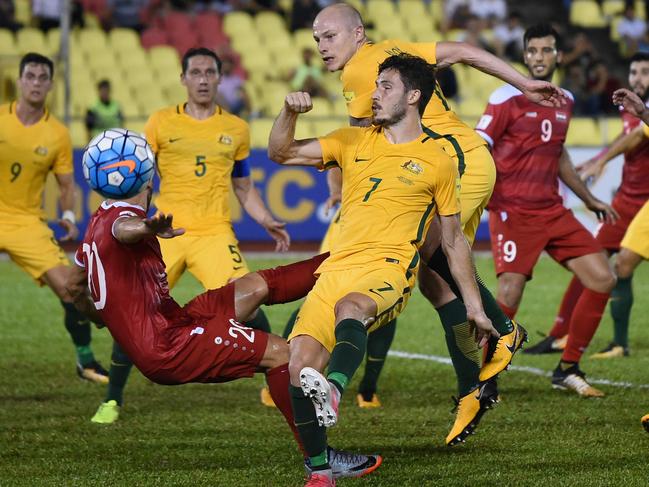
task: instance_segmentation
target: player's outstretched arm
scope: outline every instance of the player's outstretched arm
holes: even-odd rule
[[[442,249],[447,257],[452,275],[460,290],[467,312],[467,319],[474,325],[476,340],[481,348],[491,336],[498,337],[499,335],[486,315],[483,308],[481,299],[475,277],[475,271],[470,248],[462,231],[459,214],[448,216],[440,216]]]
[[[506,62],[484,50],[463,42],[455,42],[445,41],[437,43],[436,49],[437,66],[441,68],[450,66],[456,63],[462,63],[473,67],[485,73],[496,77],[516,87],[530,100],[545,106],[560,106],[566,103],[566,96],[560,88],[549,82],[527,78]]]
[[[630,132],[619,137],[608,148],[595,158],[587,162],[577,170],[582,180],[586,181],[590,178],[594,178],[594,182],[598,180],[601,176],[607,163],[614,158],[631,150],[637,146],[645,137],[642,124]]]
[[[649,124],[649,110],[639,96],[630,90],[622,88],[617,90],[613,93],[612,100],[614,105],[622,106],[625,110],[634,116],[641,119],[645,124]]]
[[[312,108],[312,102],[309,94],[304,92],[295,92],[287,94],[284,106],[274,123],[269,136],[268,155],[271,160],[283,165],[322,166],[322,150],[318,139],[295,140],[295,130],[298,114],[309,112]]]
[[[98,325],[104,325],[103,321],[94,304],[89,292],[88,285],[87,274],[85,269],[77,265],[73,265],[70,270],[65,286],[68,293],[72,299],[72,301],[77,309],[91,320]]]
[[[235,194],[241,205],[248,214],[260,225],[261,225],[276,242],[275,252],[284,252],[288,250],[290,245],[290,237],[288,233],[285,229],[286,223],[275,220],[263,201],[254,185],[250,176],[232,178],[232,183]]]
[[[73,173],[67,174],[55,174],[56,180],[59,187],[60,195],[60,206],[62,213],[62,218],[58,220],[58,224],[62,226],[66,230],[66,234],[61,239],[61,241],[77,240],[79,233],[74,217],[75,195],[75,189]]]
[[[117,218],[113,224],[113,234],[118,241],[125,244],[131,244],[136,243],[147,237],[154,236],[162,238],[172,238],[184,234],[185,230],[181,228],[174,229],[172,223],[174,217],[170,214],[167,215],[160,213],[150,218],[142,218],[138,216]]]
[[[579,176],[573,165],[568,153],[564,148],[559,160],[559,178],[583,201],[587,208],[595,213],[600,221],[605,221],[613,223],[619,218],[618,213],[609,205],[596,198],[590,191]]]

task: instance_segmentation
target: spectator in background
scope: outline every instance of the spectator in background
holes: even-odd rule
[[[469,4],[469,0],[444,0],[444,19],[440,19],[440,31],[444,33],[451,29],[464,29],[468,20],[470,15]]]
[[[290,82],[292,91],[301,91],[309,93],[313,97],[328,97],[328,92],[322,83],[323,79],[323,65],[315,65],[314,60],[315,52],[309,48],[302,49],[302,64],[295,69]]]
[[[295,0],[292,7],[290,19],[290,27],[291,33],[302,28],[307,28],[311,30],[315,17],[322,8],[316,0]]]
[[[53,28],[58,28],[60,25],[60,18],[63,7],[63,0],[32,0],[31,5],[32,17],[38,22],[38,28],[46,32]],[[73,0],[71,3],[71,25],[74,26],[84,27],[83,11],[83,7],[80,0]]]
[[[148,0],[107,0],[107,8],[108,12],[107,17],[110,28],[116,27],[133,29],[140,32],[144,29],[142,18],[143,11],[148,5]]]
[[[474,15],[470,15],[466,25],[466,30],[457,40],[461,42],[465,42],[475,47],[477,47],[493,53],[494,49],[486,39],[483,34],[483,23],[480,18]]]
[[[251,104],[244,87],[244,79],[234,71],[234,63],[232,59],[228,57],[223,57],[221,69],[221,79],[218,86],[217,102],[229,112],[238,116],[249,115],[251,110]]]
[[[623,18],[616,28],[621,40],[621,54],[625,57],[631,57],[638,49],[638,45],[643,39],[647,31],[646,23],[635,15],[635,9],[633,1],[627,1],[625,6]]]
[[[523,40],[524,30],[522,26],[522,19],[520,14],[513,10],[508,16],[506,21],[498,24],[494,29],[494,48],[499,58],[506,58],[514,62],[520,62],[523,57]]]
[[[492,26],[505,20],[507,16],[507,6],[505,0],[469,0],[469,10],[472,15],[474,15],[483,21],[483,28],[491,28]]]
[[[98,98],[94,105],[89,108],[86,113],[85,122],[89,140],[105,130],[116,127],[122,127],[124,119],[119,104],[115,101],[111,99],[111,86],[109,80],[103,79],[97,84],[98,94]]]
[[[15,20],[15,6],[13,0],[0,0],[0,29],[6,29],[10,30],[15,33],[24,26]]]

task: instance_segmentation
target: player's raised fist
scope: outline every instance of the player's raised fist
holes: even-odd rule
[[[638,95],[627,89],[617,89],[612,96],[612,101],[614,105],[622,106],[627,111],[636,117],[641,118],[647,109],[644,103]]]
[[[311,110],[313,106],[311,98],[309,93],[303,92],[294,92],[288,94],[285,99],[285,108],[289,111],[295,113],[305,113]]]

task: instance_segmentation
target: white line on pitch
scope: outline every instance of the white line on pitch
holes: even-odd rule
[[[414,360],[420,360],[434,362],[448,365],[452,365],[450,358],[440,356],[424,354],[404,352],[404,351],[391,350],[388,354],[390,356]],[[606,379],[593,379],[589,378],[587,382],[594,384],[605,385],[624,388],[638,388],[649,389],[649,384],[637,384],[626,382],[613,381]],[[546,377],[551,377],[553,373],[536,367],[511,365],[508,370],[520,372],[525,372],[534,375]]]

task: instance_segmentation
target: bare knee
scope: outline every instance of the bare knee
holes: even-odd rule
[[[259,306],[265,302],[268,296],[268,287],[265,280],[257,273],[249,273],[234,282],[235,290],[235,311],[237,318],[241,321],[247,320],[256,311]]]
[[[337,323],[344,319],[354,319],[362,322],[371,317],[375,316],[377,308],[375,303],[371,298],[359,293],[350,293],[339,300],[336,304],[334,310]]]
[[[289,372],[291,384],[295,386],[300,386],[300,372],[305,367],[311,367],[322,372],[327,364],[329,357],[328,351],[318,342],[312,337],[305,335],[301,335],[292,339],[289,345]]]
[[[269,334],[264,356],[260,365],[265,368],[274,368],[280,366],[289,362],[289,347],[286,341],[281,337],[275,335]]]
[[[608,265],[598,267],[591,269],[591,274],[586,282],[583,283],[585,287],[594,291],[602,293],[610,293],[616,285],[616,278],[613,272]]]
[[[497,299],[506,306],[512,308],[519,308],[527,278],[524,274],[504,273],[498,277],[498,290]]]

